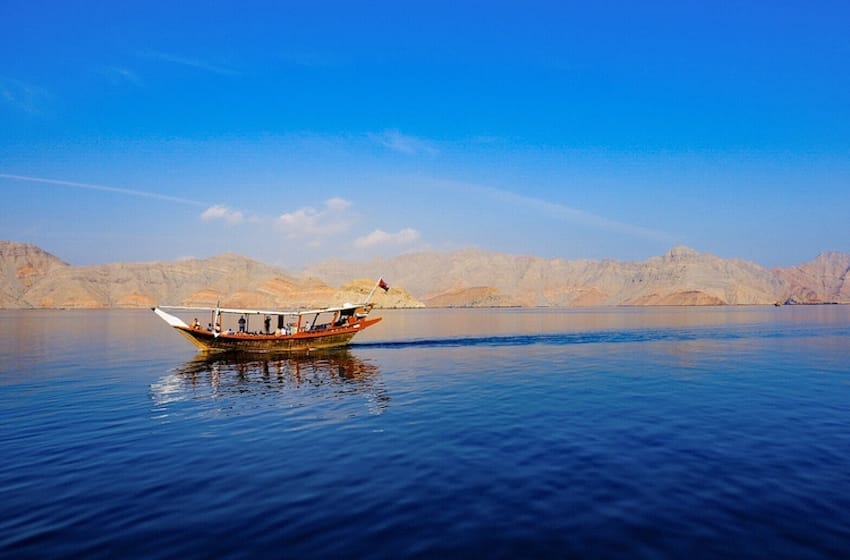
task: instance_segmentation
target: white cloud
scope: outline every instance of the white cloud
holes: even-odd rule
[[[0,76],[0,102],[31,115],[41,115],[44,107],[50,97],[46,90],[38,86],[17,80]]]
[[[328,200],[325,203],[328,208],[334,211],[343,211],[351,206],[352,204],[351,202],[341,198],[336,197]]]
[[[244,216],[241,211],[235,210],[223,205],[213,205],[205,210],[201,215],[201,219],[205,221],[221,220],[231,225],[236,225],[242,223],[244,220]]]
[[[197,201],[153,192],[144,191],[101,185],[75,182],[64,180],[37,177],[23,176],[10,174],[0,173],[0,178],[21,181],[55,185],[59,185],[88,190],[116,193],[130,196],[147,198],[196,206],[205,206],[204,202]]]
[[[650,228],[621,222],[605,217],[558,203],[499,189],[484,187],[484,191],[497,198],[501,199],[514,206],[524,206],[564,221],[581,224],[602,230],[636,236],[651,240],[671,242],[676,239],[664,232]]]
[[[440,183],[444,187],[456,190],[461,189],[486,196],[491,199],[498,200],[514,208],[524,208],[561,221],[583,225],[600,230],[631,235],[647,239],[666,242],[675,242],[675,237],[663,231],[622,222],[556,202],[552,202],[547,200],[492,187],[459,182],[449,182],[445,181]]]
[[[236,70],[227,66],[205,60],[188,57],[178,54],[159,51],[148,50],[137,53],[143,58],[158,60],[216,74],[230,76],[238,76],[240,73]]]
[[[279,227],[289,238],[310,238],[317,239],[342,233],[348,230],[351,224],[351,217],[346,214],[352,203],[339,197],[326,200],[322,208],[305,207],[292,212],[282,214],[277,221]]]
[[[338,67],[346,61],[336,53],[332,54],[324,52],[312,50],[291,50],[281,54],[282,59],[291,64],[304,67],[321,69]]]
[[[142,86],[142,81],[138,75],[133,71],[127,68],[119,66],[105,66],[100,69],[100,73],[104,76],[114,85],[118,85],[124,83],[130,83],[137,86]]]
[[[377,134],[368,134],[371,140],[388,149],[408,155],[414,155],[422,153],[429,155],[436,155],[438,151],[435,145],[430,141],[413,136],[404,134],[395,129],[390,129]]]
[[[354,241],[354,246],[359,249],[365,249],[383,245],[400,246],[409,245],[417,241],[420,236],[419,232],[411,228],[405,228],[395,233],[389,233],[379,229],[375,230],[369,234],[359,238]]]

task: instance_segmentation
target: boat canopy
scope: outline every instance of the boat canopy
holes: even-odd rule
[[[208,307],[184,306],[170,306],[164,305],[158,306],[158,308],[176,311],[197,311],[216,312],[224,314],[255,315],[299,316],[320,314],[325,313],[342,312],[347,315],[359,308],[375,305],[370,303],[360,303],[356,304],[346,303],[340,306],[334,306],[305,310],[295,310],[291,311],[238,308]]]

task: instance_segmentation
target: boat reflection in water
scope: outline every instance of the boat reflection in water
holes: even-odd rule
[[[152,398],[160,408],[170,408],[181,402],[212,399],[218,401],[225,398],[232,413],[240,414],[240,402],[229,402],[239,398],[250,410],[264,403],[273,406],[306,406],[311,400],[318,403],[344,395],[366,398],[369,414],[380,414],[385,410],[390,399],[382,382],[379,369],[376,365],[358,358],[347,349],[335,349],[304,354],[275,356],[259,354],[229,353],[202,354],[178,367],[170,374],[151,386]]]

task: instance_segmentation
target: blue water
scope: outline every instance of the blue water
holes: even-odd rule
[[[850,306],[573,310],[385,310],[383,323],[359,335],[349,350],[298,358],[263,360],[255,358],[197,359],[193,347],[148,311],[4,311],[0,321],[0,558],[412,557],[557,558],[850,558]]]

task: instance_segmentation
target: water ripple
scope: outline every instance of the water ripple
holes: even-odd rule
[[[839,558],[850,557],[850,328],[850,308],[822,310],[690,310],[684,326],[681,311],[670,312],[679,323],[666,325],[663,312],[604,310],[604,324],[626,322],[629,328],[599,328],[599,316],[588,312],[563,318],[549,311],[522,311],[527,324],[546,323],[548,331],[469,330],[469,311],[440,312],[440,328],[418,328],[421,313],[397,314],[395,320],[418,325],[384,341],[365,337],[347,351],[295,357],[196,356],[157,324],[132,315],[133,335],[106,327],[127,315],[73,315],[88,322],[87,329],[69,330],[60,353],[45,352],[50,328],[30,319],[15,326],[46,331],[34,347],[1,323],[0,356],[11,356],[0,376],[0,557],[171,558],[346,557]],[[512,328],[517,312],[475,311],[472,323]],[[467,333],[446,337],[443,327]]]
[[[565,345],[636,343],[655,342],[682,342],[702,340],[722,341],[727,340],[783,338],[817,337],[827,333],[831,336],[850,336],[850,330],[840,331],[833,329],[806,329],[802,331],[788,330],[766,330],[759,328],[741,329],[714,328],[692,329],[648,329],[580,332],[544,333],[489,336],[463,336],[440,338],[363,342],[354,342],[351,348],[377,348],[394,349],[417,348],[445,348],[471,346],[519,346],[542,345],[558,346]]]

